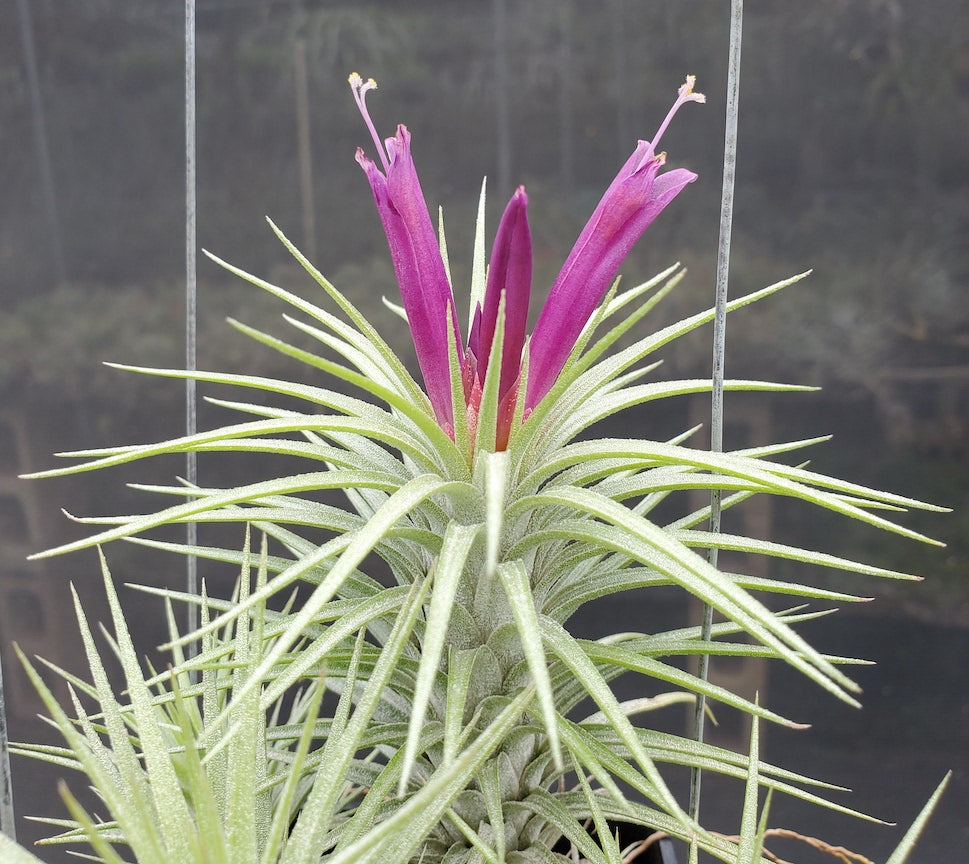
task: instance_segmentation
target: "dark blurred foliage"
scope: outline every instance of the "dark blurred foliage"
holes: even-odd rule
[[[444,206],[456,294],[468,283],[474,214],[482,176],[489,176],[489,238],[506,197],[519,182],[528,186],[536,262],[536,308],[589,212],[638,139],[651,137],[687,73],[695,73],[709,104],[685,107],[662,142],[672,165],[686,165],[700,174],[639,244],[623,268],[626,280],[642,280],[677,260],[690,268],[685,286],[656,313],[665,321],[713,303],[728,26],[725,0],[479,0],[197,0],[199,244],[251,272],[318,299],[318,289],[294,266],[263,220],[268,214],[409,358],[408,336],[379,300],[396,292],[382,231],[353,151],[374,149],[345,83],[352,70],[379,80],[368,102],[383,136],[407,123],[428,204]],[[914,526],[950,543],[944,551],[811,522],[780,507],[773,522],[781,538],[918,571],[929,580],[893,587],[894,605],[925,617],[969,623],[969,508],[966,429],[969,425],[969,19],[964,0],[774,0],[746,4],[731,292],[734,297],[812,267],[815,273],[795,288],[731,319],[727,333],[727,374],[823,385],[823,393],[775,398],[771,436],[790,439],[834,432],[836,440],[811,456],[817,469],[939,502],[957,511]],[[185,405],[181,384],[144,379],[103,367],[102,360],[180,367],[184,348],[184,27],[182,4],[171,0],[16,0],[0,30],[0,286],[0,422],[7,474],[47,466],[52,451],[158,439],[179,434]],[[201,366],[283,375],[305,373],[225,326],[226,314],[282,334],[281,306],[202,258],[199,267]],[[183,466],[168,463],[64,481],[24,484],[31,519],[15,551],[60,543],[85,529],[58,518],[58,505],[79,512],[134,512],[148,505],[122,481],[168,482]],[[178,585],[181,565],[123,547],[109,551],[120,578]],[[666,352],[662,375],[709,375],[709,333]],[[91,556],[75,556],[34,571],[97,588]],[[682,417],[631,416],[637,431],[673,435],[688,422]],[[236,482],[235,466],[211,459],[200,466],[205,483]],[[160,626],[145,617],[145,645],[161,642]],[[728,412],[743,412],[743,400],[728,398]],[[308,124],[301,163],[300,119]],[[203,412],[202,425],[226,419]],[[30,13],[29,40],[20,9]]]

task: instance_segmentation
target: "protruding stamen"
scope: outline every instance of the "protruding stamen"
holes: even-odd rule
[[[678,93],[679,98],[684,101],[695,101],[701,103],[705,103],[705,95],[701,93],[694,93],[693,89],[696,79],[696,75],[687,75],[684,85],[679,88]]]
[[[685,83],[678,89],[678,96],[663,122],[660,126],[651,142],[652,149],[654,149],[678,110],[682,105],[688,102],[705,103],[705,94],[693,92],[696,76],[692,75],[687,75]]]
[[[376,147],[377,152],[385,170],[389,170],[389,163],[384,146],[377,132],[366,106],[365,97],[367,92],[377,88],[377,82],[372,78],[368,78],[365,82],[358,73],[354,72],[348,78],[356,104],[369,130]]]

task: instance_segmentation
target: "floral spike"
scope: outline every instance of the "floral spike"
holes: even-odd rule
[[[665,153],[656,153],[655,148],[679,107],[689,101],[704,102],[705,96],[693,92],[694,76],[689,76],[679,90],[677,99],[651,141],[641,141],[605,193],[572,249],[550,292],[533,332],[530,351],[530,373],[525,404],[526,412],[534,408],[552,387],[583,328],[609,287],[623,261],[641,235],[685,186],[695,180],[697,175],[685,169],[676,169],[660,175],[660,170],[665,163]]]
[[[466,350],[461,339],[451,287],[410,152],[410,134],[403,124],[382,144],[365,104],[366,93],[378,85],[354,73],[349,79],[354,98],[373,139],[384,172],[358,148],[357,159],[367,175],[384,226],[425,385],[438,422],[453,438],[455,423],[448,358],[448,319],[454,332],[462,365],[463,396],[469,411],[476,411],[484,386],[502,296],[505,304],[505,331],[499,371],[499,399],[508,410],[499,411],[495,439],[498,450],[507,446],[520,378],[532,276],[532,253],[525,189],[520,186],[512,196],[499,225],[491,255],[484,300],[474,304]],[[694,76],[688,76],[675,102],[651,142],[642,140],[611,184],[575,244],[547,298],[531,340],[531,369],[523,405],[525,417],[552,388],[579,336],[631,248],[658,215],[696,175],[683,168],[660,174],[666,157],[654,149],[680,106],[690,101],[704,102],[703,94],[693,93]]]
[[[358,106],[373,137],[385,173],[358,148],[356,158],[369,180],[390,247],[392,260],[410,325],[425,386],[439,424],[447,430],[453,430],[447,348],[447,319],[450,306],[450,316],[460,351],[461,343],[453,300],[438,241],[425,201],[410,152],[410,134],[404,125],[398,126],[395,137],[386,139],[383,147],[365,105],[365,94],[377,84],[371,79],[365,82],[355,72],[349,79]]]

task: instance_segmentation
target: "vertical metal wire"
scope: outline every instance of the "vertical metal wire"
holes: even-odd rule
[[[41,192],[47,212],[49,231],[48,245],[53,264],[56,281],[61,284],[65,278],[61,239],[48,137],[37,64],[34,35],[29,3],[25,0],[18,0],[17,5],[27,87],[31,104],[35,141],[39,163]],[[15,813],[13,803],[12,773],[10,764],[6,706],[2,669],[0,663],[0,832],[15,840],[16,836]]]
[[[186,235],[185,362],[187,371],[194,372],[197,368],[197,200],[196,167],[196,19],[195,0],[185,0],[185,151],[186,197],[185,220]],[[191,437],[197,430],[197,414],[196,381],[190,377],[186,379],[185,432]],[[198,595],[197,557],[190,553],[186,558],[186,591],[191,595]],[[194,486],[197,482],[197,454],[190,449],[186,454],[186,481]],[[198,628],[198,607],[190,601],[187,605],[187,626],[189,633]],[[193,521],[186,526],[186,539],[189,546],[197,545],[198,525]]]
[[[309,88],[309,78],[307,56],[307,39],[301,32],[295,39],[293,53],[297,151],[299,170],[303,225],[303,250],[309,260],[316,260],[316,225],[314,195]]]
[[[12,776],[10,768],[4,692],[3,688],[2,667],[0,667],[0,832],[16,840],[15,819],[13,804]]]
[[[726,103],[725,135],[722,191],[717,269],[713,348],[711,424],[711,451],[723,452],[724,378],[726,311],[736,158],[743,4],[742,0],[731,0],[731,14]],[[689,812],[694,821],[698,818],[701,780],[701,770],[697,767],[692,770]],[[694,737],[699,743],[703,740],[706,703],[703,694],[697,695],[694,719]],[[721,490],[714,490],[711,495],[710,533],[719,533],[721,521]],[[713,607],[705,605],[700,637],[707,642],[712,635]],[[700,655],[699,676],[705,682],[709,673],[709,655]],[[711,547],[707,558],[713,566],[717,566],[718,554],[716,547]]]
[[[20,30],[28,95],[30,101],[35,143],[37,150],[40,175],[40,190],[46,213],[49,231],[47,248],[57,284],[62,284],[66,277],[57,201],[47,125],[39,77],[31,12],[29,0],[18,0]]]

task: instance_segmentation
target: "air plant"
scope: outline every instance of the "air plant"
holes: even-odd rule
[[[72,714],[59,705],[30,661],[24,661],[65,741],[62,747],[20,745],[22,752],[82,773],[100,796],[106,817],[90,815],[64,786],[69,819],[51,819],[53,844],[84,844],[99,862],[428,863],[631,862],[645,847],[619,848],[614,823],[642,824],[723,862],[763,862],[768,813],[762,799],[781,794],[853,814],[825,797],[833,787],[759,759],[759,723],[794,724],[769,708],[691,673],[680,660],[701,654],[766,657],[793,667],[829,696],[855,705],[858,690],[840,658],[825,655],[798,633],[797,624],[816,615],[799,604],[857,601],[852,593],[721,571],[704,555],[712,546],[894,580],[907,574],[775,541],[708,531],[709,506],[666,518],[660,505],[698,490],[720,490],[727,509],[758,495],[784,496],[917,541],[928,539],[888,518],[904,508],[940,509],[786,463],[815,441],[799,440],[719,453],[690,444],[694,429],[665,441],[593,436],[595,424],[637,406],[710,389],[709,380],[664,380],[656,375],[656,352],[713,320],[712,309],[645,332],[649,314],[684,278],[679,264],[622,292],[614,276],[633,243],[696,176],[686,169],[663,170],[666,157],[655,148],[678,107],[701,99],[689,77],[657,135],[638,144],[577,239],[528,338],[531,253],[525,189],[518,188],[505,209],[486,268],[483,222],[476,236],[467,340],[461,334],[443,233],[433,229],[403,127],[382,143],[363,101],[374,83],[351,75],[351,88],[373,138],[380,165],[357,151],[384,225],[424,387],[365,317],[272,225],[274,232],[324,293],[320,306],[210,255],[217,264],[291,307],[285,321],[320,345],[317,353],[235,320],[241,333],[302,365],[297,381],[224,373],[121,367],[142,374],[212,383],[288,399],[285,408],[239,398],[210,400],[240,415],[239,422],[160,443],[75,452],[73,465],[32,475],[50,477],[113,466],[163,454],[218,451],[293,457],[300,471],[220,489],[182,483],[144,488],[167,502],[146,515],[82,519],[98,528],[91,536],[42,554],[61,554],[121,539],[238,568],[238,588],[230,599],[148,588],[163,598],[171,630],[169,669],[141,668],[103,556],[113,629],[111,645],[125,673],[124,697],[114,694],[82,608],[77,613],[92,675],[90,683],[56,669],[70,686]],[[580,640],[568,628],[575,611],[596,598],[673,586],[717,610],[720,619],[706,640],[698,626]],[[740,841],[704,829],[669,789],[669,771],[685,766],[736,778],[747,792]],[[750,751],[736,752],[652,728],[650,713],[699,696],[753,719]],[[240,549],[152,539],[153,528],[195,521],[236,525]],[[640,676],[642,698],[621,703],[609,683],[626,673]],[[803,277],[795,276],[730,302],[729,312],[767,298]],[[790,392],[806,388],[754,380],[730,380],[727,390]],[[179,633],[174,604],[193,604],[201,612],[198,630]],[[889,864],[902,863],[931,808],[932,801]],[[32,855],[0,839],[5,861],[35,861]],[[773,611],[762,596],[794,599],[786,611]],[[393,574],[388,585],[376,578],[377,559]],[[320,495],[337,490],[345,506]]]

